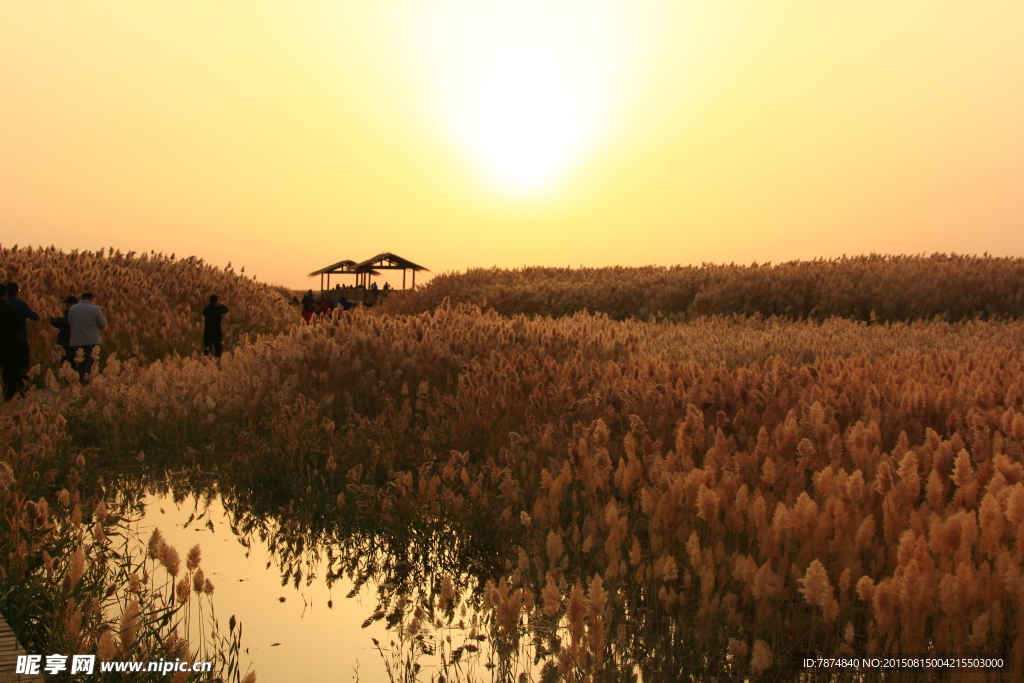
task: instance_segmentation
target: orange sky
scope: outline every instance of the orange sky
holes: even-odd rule
[[[476,266],[656,264],[769,261],[847,254],[950,251],[1024,256],[1024,2],[957,2],[714,3],[618,2],[287,2],[0,2],[0,242],[196,254],[220,266],[230,262],[263,280],[306,288],[305,273],[337,260],[393,251],[439,272]]]

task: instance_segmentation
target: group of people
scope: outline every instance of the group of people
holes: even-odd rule
[[[336,300],[323,296],[315,297],[311,289],[300,300],[297,295],[292,297],[291,304],[299,309],[306,324],[328,316],[334,311],[339,308],[346,311],[351,309],[353,305],[342,293],[346,290],[340,284],[335,287],[335,295],[340,295]],[[361,284],[349,289],[366,290],[376,293],[379,289],[375,282],[368,288]],[[356,295],[355,302],[367,306],[372,305],[376,298],[368,299]],[[392,289],[389,283],[385,283],[381,291],[387,293]]]
[[[376,282],[372,282],[369,287],[369,290],[374,291],[378,291],[378,286]],[[386,292],[392,289],[389,283],[387,281],[382,289]],[[335,286],[335,291],[341,291],[344,289],[340,283]],[[354,287],[354,289],[366,289],[365,285],[359,284]],[[310,292],[311,295],[311,289]]]
[[[27,322],[40,320],[40,316],[19,296],[19,286],[13,282],[0,285],[0,379],[3,385],[3,400],[8,402],[24,390],[29,374],[31,356]],[[95,352],[101,341],[101,332],[107,323],[93,293],[85,292],[79,297],[69,295],[62,302],[64,310],[62,315],[49,317],[49,322],[57,331],[56,343],[64,350],[63,361],[78,372],[81,384],[88,384],[95,361]],[[202,311],[204,322],[203,346],[205,354],[220,357],[223,349],[222,318],[228,311],[228,307],[220,303],[217,295],[211,295],[207,306]]]
[[[19,296],[20,290],[16,283],[10,282],[0,288],[0,374],[4,386],[3,397],[7,402],[23,391],[28,377],[31,357],[27,325],[28,321],[40,321],[40,316]],[[94,361],[94,351],[100,343],[100,332],[107,324],[92,292],[84,292],[81,297],[69,296],[62,302],[65,307],[63,316],[50,317],[49,321],[58,331],[57,342],[64,351],[64,361],[77,371],[83,384],[87,385]]]
[[[337,302],[322,296],[318,297],[314,297],[311,290],[302,298],[301,303],[297,297],[293,297],[292,304],[301,307],[301,313],[303,318],[306,323],[310,323],[315,319],[329,316],[332,312],[338,308],[345,310],[350,310],[353,305],[342,296]]]

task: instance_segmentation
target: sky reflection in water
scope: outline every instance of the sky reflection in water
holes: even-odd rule
[[[208,505],[191,495],[176,504],[172,495],[146,495],[144,517],[132,525],[144,543],[157,526],[168,542],[184,554],[197,543],[202,547],[202,567],[215,586],[213,601],[216,615],[223,629],[232,614],[244,625],[242,643],[261,681],[298,683],[329,680],[374,683],[390,681],[385,664],[372,639],[377,638],[385,649],[398,636],[387,628],[387,619],[377,619],[364,629],[362,625],[378,608],[379,578],[372,576],[349,598],[345,596],[356,586],[351,578],[342,574],[330,588],[324,576],[301,577],[296,587],[293,575],[283,586],[282,553],[272,553],[269,544],[256,533],[237,535],[232,531],[232,520],[219,496],[213,496]],[[424,669],[424,680],[438,662],[437,657],[422,654],[417,660]],[[469,632],[451,631],[454,647],[463,643]],[[312,565],[317,572],[327,573],[326,561]],[[468,664],[479,671],[484,670],[482,660]],[[475,659],[483,660],[487,648],[483,648]]]

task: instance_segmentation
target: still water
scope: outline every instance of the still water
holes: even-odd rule
[[[224,630],[232,614],[242,625],[243,662],[250,661],[261,683],[294,683],[330,681],[359,681],[365,683],[388,683],[393,680],[406,680],[401,671],[411,662],[421,667],[414,679],[429,681],[440,671],[436,647],[417,647],[415,636],[400,636],[401,627],[390,628],[380,609],[380,596],[403,591],[390,577],[358,576],[361,585],[340,571],[331,584],[316,572],[330,573],[325,565],[307,562],[310,552],[290,553],[270,544],[279,542],[281,529],[264,529],[262,534],[241,531],[218,494],[200,501],[191,495],[177,502],[170,495],[150,494],[143,499],[144,514],[130,526],[143,544],[157,527],[167,542],[184,555],[198,543],[202,550],[201,567],[215,586],[212,602],[217,619]],[[468,644],[459,663],[458,680],[491,680],[490,651],[473,629],[474,613],[464,609],[455,615],[455,624],[462,620],[464,628],[436,629],[427,642],[440,643],[450,662],[452,650]],[[288,567],[301,566],[304,571],[297,581]]]

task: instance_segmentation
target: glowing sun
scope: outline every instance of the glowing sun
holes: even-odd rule
[[[433,21],[428,56],[420,67],[429,88],[427,96],[448,137],[454,141],[489,182],[512,194],[535,195],[554,187],[591,150],[602,133],[615,79],[606,49],[614,30],[599,12],[587,11],[587,4],[538,4],[512,2],[504,4],[486,3],[456,3]]]
[[[470,151],[480,165],[501,184],[513,189],[530,192],[545,188],[562,175],[578,154],[583,131],[579,107],[556,56],[536,45],[524,44],[509,47],[493,55],[489,73],[468,105],[469,126],[465,132]]]

